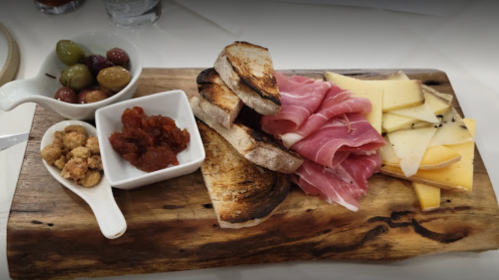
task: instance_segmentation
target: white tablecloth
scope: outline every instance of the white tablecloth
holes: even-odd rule
[[[21,63],[16,79],[30,78],[36,74],[46,53],[53,48],[58,40],[79,32],[98,29],[112,31],[133,39],[144,55],[144,67],[210,67],[223,47],[239,39],[269,47],[276,69],[437,68],[447,73],[466,116],[477,120],[476,142],[497,193],[499,186],[499,175],[495,171],[499,163],[499,130],[495,121],[499,121],[499,28],[498,5],[493,1],[463,1],[440,3],[437,10],[431,8],[431,1],[379,1],[385,9],[331,5],[332,1],[315,1],[323,4],[282,3],[287,1],[163,1],[163,15],[155,25],[137,30],[126,30],[113,26],[108,19],[101,1],[88,1],[81,9],[69,14],[56,16],[43,14],[37,11],[32,1],[13,1],[0,9],[0,22],[7,27],[20,47]],[[235,267],[123,277],[119,279],[315,279],[321,278],[354,279],[497,279],[499,274],[499,250],[480,253],[456,253],[421,257],[386,265],[360,264],[319,261]],[[5,251],[5,232],[10,206],[15,189],[26,145],[23,143],[0,152],[0,279],[9,279]],[[0,112],[0,135],[30,131],[35,104],[25,104],[9,112]],[[390,5],[404,6],[410,12],[392,11]],[[412,14],[410,4],[419,2],[417,12]],[[377,1],[356,1],[372,4]],[[431,15],[431,11],[438,12],[439,16]]]

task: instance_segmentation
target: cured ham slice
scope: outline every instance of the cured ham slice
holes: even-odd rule
[[[371,126],[363,116],[357,113],[342,115],[329,120],[315,132],[309,136],[292,146],[291,148],[304,157],[321,165],[334,169],[338,167],[347,157],[346,153],[350,153],[367,155],[375,153],[377,149],[385,145],[385,141],[381,135]]]
[[[317,110],[325,96],[331,86],[329,82],[320,81],[298,76],[293,76],[289,78],[278,72],[274,73],[279,88],[281,99],[281,110],[279,114],[275,115],[268,115],[262,116],[261,124],[263,131],[273,135],[278,135],[297,130],[308,118],[312,114]]]
[[[367,193],[367,179],[376,171],[381,167],[381,159],[378,155],[370,156],[352,156],[345,160],[338,169],[332,170],[306,159],[304,163],[296,172],[293,180],[306,194],[318,196],[325,201],[331,204],[337,203],[352,211],[358,211],[360,197]]]
[[[306,194],[318,196],[329,203],[336,203],[354,211],[358,211],[360,196],[367,194],[368,184],[367,179],[381,168],[381,159],[377,153],[377,149],[385,145],[385,140],[369,123],[364,116],[368,114],[372,108],[370,101],[364,98],[354,98],[349,90],[344,90],[330,82],[319,81],[299,76],[287,77],[277,72],[275,74],[281,95],[282,106],[279,114],[271,116],[262,116],[261,121],[262,129],[276,138],[280,138],[285,146],[295,151],[305,158],[304,163],[292,176],[293,180]]]
[[[320,106],[315,113],[308,117],[308,119],[300,126],[298,130],[286,133],[281,135],[281,139],[286,147],[290,147],[297,142],[311,134],[320,128],[330,119],[336,116],[348,113],[358,113],[362,115],[366,115],[370,112],[372,107],[370,101],[365,98],[352,98],[350,91],[341,89],[341,88],[331,83],[331,88],[329,89]]]

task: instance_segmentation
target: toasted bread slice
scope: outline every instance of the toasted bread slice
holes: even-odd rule
[[[268,49],[245,42],[238,41],[226,47],[219,55],[214,65],[214,67],[228,87],[237,94],[246,105],[263,115],[273,115],[279,113],[281,105],[280,94],[274,74],[274,67]]]
[[[213,118],[217,122],[228,129],[230,127],[237,116],[243,105],[243,103],[235,93],[226,86],[214,68],[208,68],[201,72],[197,77],[198,91],[203,98],[200,99],[200,103],[201,109]]]
[[[270,217],[278,205],[287,197],[290,187],[289,176],[257,166],[246,159],[235,150],[223,137],[203,123],[198,120],[198,127],[205,147],[206,157],[201,167],[202,174],[221,228],[237,228],[254,226],[264,221]]]
[[[190,101],[191,106],[196,117],[201,120],[224,137],[240,154],[250,161],[260,166],[283,173],[292,173],[296,171],[303,162],[303,158],[296,153],[287,149],[283,146],[278,144],[273,137],[259,132],[241,123],[234,122],[230,128],[223,127],[201,109],[200,104],[200,98],[196,97],[192,97]]]

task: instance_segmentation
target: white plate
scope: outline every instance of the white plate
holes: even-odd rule
[[[12,37],[7,29],[0,23],[0,86],[12,80],[16,73],[19,66],[20,57],[19,54],[19,49],[15,41]]]

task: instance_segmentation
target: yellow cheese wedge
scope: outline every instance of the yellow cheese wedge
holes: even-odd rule
[[[439,121],[431,108],[428,104],[428,101],[423,104],[415,107],[401,109],[397,110],[389,111],[390,114],[407,117],[415,119],[420,121],[424,121],[430,123],[438,123]]]
[[[409,108],[391,111],[387,112],[388,115],[384,114],[382,126],[384,132],[391,132],[396,130],[413,128],[415,126],[420,127],[424,126],[417,123],[423,121],[431,123],[437,123],[438,121],[436,116],[445,113],[450,107],[450,102],[436,95],[440,93],[425,85],[422,85],[423,92],[425,99],[425,104]],[[408,76],[402,71],[400,71],[395,73],[391,74],[386,77],[387,80],[410,80]]]
[[[433,126],[433,124],[425,122],[420,121],[413,118],[395,115],[388,112],[383,114],[382,119],[382,131],[386,133],[392,132],[394,131],[407,129],[418,128],[424,127]]]
[[[455,145],[447,145],[446,147],[462,155],[460,161],[443,168],[430,170],[420,170],[414,175],[410,177],[405,176],[400,167],[394,166],[386,165],[381,168],[381,173],[395,177],[426,184],[448,190],[471,191],[473,187],[473,172],[474,168],[473,164],[474,156],[474,141]],[[470,133],[474,136],[476,124],[475,120],[469,119],[463,119]]]
[[[325,78],[344,89],[350,90],[356,97],[365,97],[370,99],[373,106],[372,112],[366,117],[371,124],[379,132],[381,132],[381,116],[383,112],[416,106],[424,103],[424,97],[420,81],[412,80],[361,80],[335,73],[329,72],[325,72]],[[370,118],[376,119],[376,123],[369,121]],[[379,102],[381,96],[382,100],[381,105]],[[374,113],[376,116],[369,116]],[[380,111],[380,105],[382,111]]]
[[[400,167],[406,177],[409,177],[417,173],[422,159],[427,149],[429,144],[437,130],[435,127],[423,128],[397,131],[389,133],[387,135],[396,155],[400,160]]]
[[[431,110],[435,115],[439,115],[443,114],[448,111],[447,110],[451,108],[451,106],[450,101],[444,99],[435,94],[435,92],[427,89],[429,87],[425,86],[423,88],[423,92],[425,96],[425,103],[429,106]],[[449,95],[451,100],[452,100],[452,95]]]
[[[361,80],[356,79],[342,75],[330,72],[325,72],[325,79],[334,83],[340,87],[351,91],[354,97],[360,97],[369,99],[371,103],[372,107],[371,112],[365,116],[367,121],[371,124],[376,131],[381,134],[382,132],[382,116],[383,96],[382,91],[374,88],[371,88],[363,83]]]
[[[440,199],[441,189],[439,188],[416,182],[412,182],[415,191],[417,196],[422,210],[427,211],[433,210],[440,207]]]
[[[419,166],[419,170],[426,170],[437,169],[445,167],[455,163],[461,160],[461,155],[456,151],[445,146],[437,146],[429,148],[426,150]],[[378,150],[378,153],[380,156],[384,165],[400,166],[400,159],[396,156],[395,152],[388,139],[385,136],[386,145]]]
[[[421,162],[419,169],[424,170],[429,170],[442,168],[450,165],[460,161],[462,157],[461,154],[452,149],[445,146],[433,146],[435,147],[428,148],[425,153]]]
[[[440,145],[454,145],[468,142],[473,141],[473,136],[469,131],[466,125],[462,119],[454,108],[451,108],[442,118],[441,125],[439,125],[438,130],[431,142],[429,147]]]

